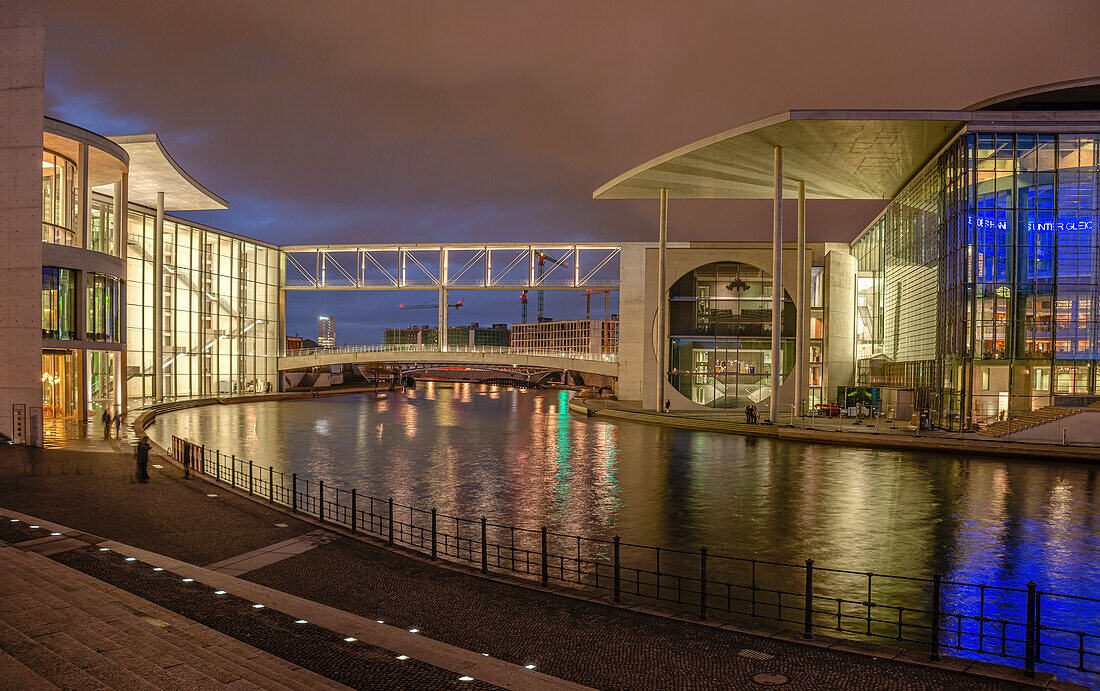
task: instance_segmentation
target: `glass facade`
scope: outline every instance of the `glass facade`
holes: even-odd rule
[[[667,378],[677,390],[695,403],[718,408],[733,408],[758,403],[770,397],[772,313],[772,285],[770,273],[749,265],[735,262],[719,262],[700,267],[680,278],[672,287],[669,294],[670,371]],[[781,319],[781,372],[784,377],[793,370],[795,355],[795,309],[789,295],[784,292]]]
[[[114,202],[94,197],[89,206],[88,235],[88,249],[109,254],[113,256],[119,256],[116,236]]]
[[[74,340],[78,338],[76,333],[77,329],[77,271],[58,267],[44,266],[43,270],[42,293],[42,334],[44,339],[63,340]]]
[[[47,243],[74,246],[80,246],[76,225],[78,196],[77,168],[74,162],[49,150],[44,150],[42,168],[42,200],[43,204],[42,225],[42,240]]]
[[[168,399],[270,391],[277,388],[278,250],[173,219],[165,220],[163,234],[163,269],[161,278],[160,315],[155,314],[155,215],[131,208],[128,220],[127,264],[127,396],[132,406],[150,403],[157,397]]]
[[[1095,364],[1100,348],[1100,285],[1097,281],[1100,238],[1096,231],[1098,200],[1097,136],[1065,133],[974,133],[961,135],[898,195],[879,219],[852,246],[858,260],[857,311],[857,349],[860,359],[881,359],[881,366],[860,368],[874,380],[860,383],[915,390],[917,405],[931,409],[939,424],[953,429],[1010,417],[1053,403],[1055,396],[1100,395]]]

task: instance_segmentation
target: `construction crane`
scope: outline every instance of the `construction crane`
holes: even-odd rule
[[[526,324],[527,322],[527,309],[528,305],[527,294],[528,290],[524,290],[521,294],[520,299],[522,307],[521,308],[521,323]]]
[[[604,294],[605,298],[605,321],[610,321],[609,302],[610,290],[600,290],[596,291],[590,290],[586,290],[586,320],[591,320],[591,299],[592,295]]]
[[[548,260],[557,265],[568,268],[568,263],[556,259],[542,252],[537,252],[539,257],[537,274],[538,278],[538,283],[541,284],[541,279],[544,272],[544,260]],[[544,291],[540,289],[538,292],[537,316],[540,322],[543,316],[544,298]]]
[[[410,305],[400,304],[399,308],[403,310],[434,309],[438,309],[438,301],[431,301],[415,305]],[[448,304],[448,307],[456,310],[460,308],[463,304],[462,300],[458,300],[457,302]]]

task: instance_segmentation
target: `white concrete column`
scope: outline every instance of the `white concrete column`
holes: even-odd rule
[[[659,222],[658,290],[657,303],[657,335],[658,341],[656,350],[658,366],[657,377],[657,401],[658,411],[664,411],[666,374],[667,321],[666,276],[667,222],[668,192],[667,188],[660,188]]]
[[[77,247],[87,249],[89,245],[88,229],[90,220],[90,206],[89,163],[88,144],[79,143],[79,169],[78,173],[79,181],[78,217],[75,221],[78,235]],[[77,304],[81,304],[78,299]]]
[[[448,290],[441,286],[439,289],[438,342],[439,349],[443,352],[447,352],[448,314]]]
[[[154,354],[153,361],[153,397],[155,401],[160,401],[163,396],[163,285],[163,232],[165,211],[164,206],[164,192],[158,192],[157,197],[156,219],[154,233],[154,252],[153,325]]]
[[[798,219],[797,254],[797,311],[795,381],[796,403],[796,413],[801,414],[804,410],[803,403],[806,397],[806,317],[809,313],[810,306],[807,297],[805,217],[805,182],[799,179],[798,184]]]
[[[773,226],[772,335],[771,373],[770,377],[771,391],[769,420],[774,424],[778,422],[779,407],[778,403],[782,367],[780,342],[781,332],[782,287],[781,283],[782,263],[782,203],[783,199],[782,174],[782,147],[774,147],[774,201]]]

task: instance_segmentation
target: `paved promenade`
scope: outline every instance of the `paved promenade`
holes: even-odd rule
[[[971,689],[1076,688],[1041,674],[1031,681],[1006,668],[951,659],[938,668],[926,664],[927,654],[820,639],[808,646],[789,632],[763,631],[764,636],[752,635],[735,626],[714,627],[692,622],[689,613],[662,612],[652,614],[479,576],[340,535],[197,479],[183,480],[174,466],[155,459],[150,485],[133,484],[129,455],[75,451],[28,451],[9,447],[0,449],[0,507],[40,517],[111,541],[112,549],[181,575],[192,569],[207,585],[236,584],[224,589],[244,597],[259,597],[247,587],[265,588],[269,598],[284,598],[278,612],[317,602],[331,618],[347,612],[388,632],[448,646],[451,653],[488,657],[523,672],[528,664],[549,677],[603,689],[754,688],[786,679],[785,689]],[[114,563],[91,548],[66,552],[58,560],[189,618],[207,616],[201,612],[178,612],[188,600],[150,578],[135,579],[119,576]],[[1002,678],[963,673],[964,669]]]

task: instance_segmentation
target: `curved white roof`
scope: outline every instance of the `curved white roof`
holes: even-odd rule
[[[112,136],[107,137],[122,147],[129,156],[128,200],[156,208],[158,192],[165,192],[165,210],[179,211],[219,209],[228,209],[228,203],[196,181],[178,165],[164,147],[155,133]]]

